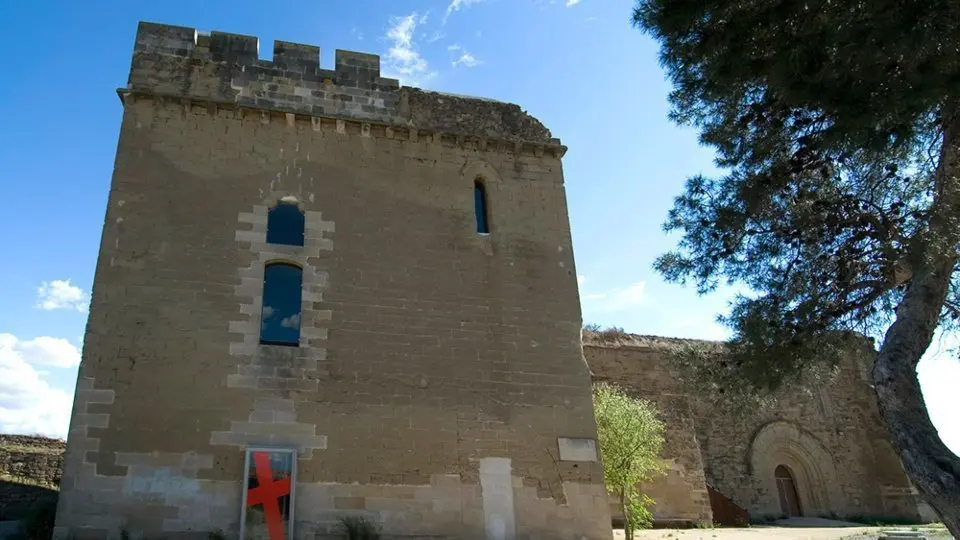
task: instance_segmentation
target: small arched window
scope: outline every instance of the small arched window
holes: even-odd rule
[[[267,230],[266,239],[268,243],[298,246],[304,246],[305,217],[296,204],[282,201],[268,211]]]
[[[476,227],[477,233],[484,234],[489,234],[487,201],[485,187],[478,178],[474,183],[475,212],[476,220]]]
[[[284,263],[273,263],[266,266],[264,272],[262,314],[260,336],[260,344],[299,346],[301,315],[302,283],[302,269],[292,264]]]

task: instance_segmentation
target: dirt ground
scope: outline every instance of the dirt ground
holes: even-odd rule
[[[683,530],[671,529],[646,530],[642,531],[635,536],[636,540],[763,540],[769,539],[798,540],[828,540],[852,538],[877,538],[883,529],[870,527],[852,528],[796,528],[761,526],[747,528],[687,529]],[[624,534],[622,530],[617,530],[614,535],[615,540],[624,540]]]
[[[867,527],[849,523],[807,518],[795,518],[768,526],[754,526],[747,528],[681,529],[660,529],[639,531],[634,540],[764,540],[769,539],[792,540],[876,540],[883,531],[917,529],[910,527]],[[941,527],[919,527],[930,540],[948,540],[953,538]],[[624,531],[614,530],[614,540],[624,540]]]

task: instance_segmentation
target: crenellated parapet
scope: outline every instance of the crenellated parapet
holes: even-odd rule
[[[141,22],[138,29],[128,83],[121,95],[150,95],[314,117],[330,117],[474,137],[559,146],[546,127],[516,105],[492,100],[450,95],[401,86],[398,80],[381,76],[380,56],[336,49],[334,70],[322,68],[320,47],[283,41],[274,41],[272,60],[260,60],[258,37],[220,32],[201,33],[192,28]]]

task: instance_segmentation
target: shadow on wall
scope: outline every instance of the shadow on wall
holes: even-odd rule
[[[55,506],[58,496],[58,491],[49,487],[22,483],[8,480],[0,480],[0,521],[19,520],[27,518],[34,509],[51,504]]]

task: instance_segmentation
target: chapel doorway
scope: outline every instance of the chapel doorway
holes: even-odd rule
[[[796,485],[793,476],[788,468],[783,465],[778,465],[775,470],[775,476],[782,512],[789,517],[798,516],[802,516]]]

